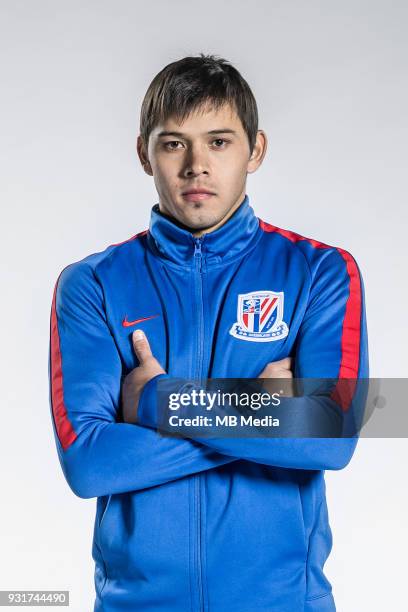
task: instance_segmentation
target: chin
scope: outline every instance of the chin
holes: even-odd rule
[[[186,218],[185,224],[192,228],[196,230],[204,230],[213,226],[218,222],[214,217],[210,217],[200,216],[199,218],[195,217]]]

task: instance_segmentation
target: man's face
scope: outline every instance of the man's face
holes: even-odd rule
[[[153,175],[159,198],[160,211],[170,216],[185,228],[193,232],[197,236],[215,229],[224,223],[240,205],[245,196],[247,172],[253,172],[259,166],[265,153],[266,147],[263,140],[263,132],[259,131],[255,148],[251,158],[247,135],[235,110],[227,104],[218,110],[200,109],[192,114],[180,125],[173,117],[157,126],[150,135],[146,160],[140,150],[141,142],[138,138],[138,152],[146,172]],[[190,189],[206,190],[212,193],[187,194]]]

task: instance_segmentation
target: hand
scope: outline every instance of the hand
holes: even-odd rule
[[[132,370],[124,379],[122,389],[122,410],[124,423],[137,423],[137,411],[140,396],[144,386],[149,380],[158,374],[162,373],[166,373],[158,361],[153,355],[147,338],[143,331],[139,329],[134,331],[132,335],[133,348],[138,359],[140,365]]]
[[[259,375],[258,378],[285,379],[293,379],[293,375],[291,370],[292,364],[292,358],[288,357],[281,360],[273,362],[268,362],[266,366]],[[267,392],[271,394],[280,392],[280,389],[284,391],[283,395],[286,397],[294,397],[294,383],[290,380],[284,382],[271,380],[271,381],[264,381],[264,387]]]

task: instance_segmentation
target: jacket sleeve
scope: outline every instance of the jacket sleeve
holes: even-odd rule
[[[326,399],[324,408],[330,410],[348,409],[353,398],[346,384],[341,387],[342,381],[348,383],[359,378],[368,378],[368,353],[364,288],[360,271],[353,257],[347,252],[340,249],[332,249],[324,253],[313,275],[308,303],[295,343],[294,360],[294,378],[305,378],[336,379],[339,392]],[[194,437],[195,440],[224,454],[259,463],[287,468],[322,470],[326,469],[337,470],[344,468],[350,460],[357,444],[358,436],[340,437],[260,437],[256,438],[232,437],[223,438],[215,436],[209,437]],[[144,426],[157,427],[157,382],[160,375],[146,383],[139,402],[138,421]],[[311,397],[284,398],[285,406],[290,407],[291,403],[312,412],[313,407],[321,408],[321,398],[315,400]]]
[[[62,270],[55,285],[51,309],[49,357],[48,367],[50,411],[59,460],[67,482],[76,495],[86,498],[130,491],[157,485],[234,461],[233,457],[223,455],[192,440],[165,437],[153,430],[141,426],[120,422],[119,414],[122,371],[121,359],[106,319],[102,289],[90,265],[81,261],[70,265]]]

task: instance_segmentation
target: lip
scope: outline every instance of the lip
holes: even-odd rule
[[[189,201],[199,201],[208,199],[214,196],[215,194],[210,193],[206,192],[190,192],[183,194],[183,197]]]
[[[187,195],[193,193],[204,193],[212,195],[216,195],[212,192],[204,188],[192,188],[183,192],[182,195]]]
[[[216,194],[205,189],[195,188],[197,189],[191,189],[186,191],[182,193],[182,196],[186,199],[190,201],[196,201],[208,199]]]

